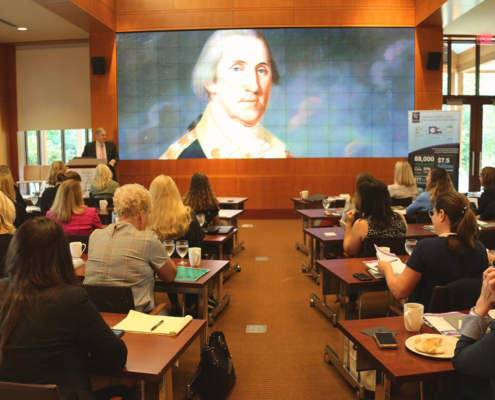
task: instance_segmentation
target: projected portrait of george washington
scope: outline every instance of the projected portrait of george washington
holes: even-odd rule
[[[213,159],[244,158],[285,158],[290,156],[282,142],[259,124],[268,106],[272,84],[279,84],[280,76],[268,45],[261,33],[253,28],[243,30],[222,30],[214,32],[206,42],[194,67],[192,75],[192,85],[194,93],[199,97],[209,101],[205,111],[188,127],[189,131],[170,146],[160,159],[180,159],[203,158]]]

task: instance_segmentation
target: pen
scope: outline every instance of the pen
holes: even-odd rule
[[[151,331],[153,331],[161,325],[164,321],[165,320],[160,320],[162,321],[159,321],[156,325],[151,328]]]

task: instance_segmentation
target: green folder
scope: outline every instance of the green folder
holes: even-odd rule
[[[175,281],[190,282],[195,282],[201,277],[211,271],[208,269],[191,268],[185,267],[178,267],[178,272]]]

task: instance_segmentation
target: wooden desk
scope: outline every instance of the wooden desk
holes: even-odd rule
[[[238,235],[239,235],[238,228],[238,216],[244,214],[244,210],[242,209],[237,210],[233,209],[229,209],[225,210],[221,209],[219,213],[219,216],[221,220],[227,221],[228,225],[233,226],[237,230],[234,236],[234,242],[233,255],[237,254],[239,251],[244,250],[244,242],[239,242]]]
[[[357,348],[357,360],[356,365],[358,371],[377,370],[377,374],[383,374],[383,380],[377,379],[377,386],[383,386],[383,399],[391,399],[391,382],[398,384],[410,382],[420,382],[447,378],[457,375],[450,360],[433,359],[417,355],[409,351],[404,344],[407,338],[423,333],[438,333],[423,325],[419,333],[410,333],[405,330],[403,317],[383,318],[338,322],[338,329],[344,334],[345,338],[351,341]],[[400,348],[392,350],[380,349],[373,338],[359,331],[377,326],[383,326],[398,332],[396,336]],[[342,362],[330,348],[326,345],[325,352],[325,360],[334,365],[341,374],[354,386],[355,380],[349,373],[347,360],[350,360],[346,353]],[[375,393],[375,399],[378,399],[378,389]],[[364,390],[362,395],[364,399]]]
[[[244,203],[249,200],[248,199],[247,197],[217,197],[218,200],[222,209],[244,209]]]
[[[293,197],[292,196],[291,201],[293,201],[294,210],[294,214],[297,215],[297,210],[302,209],[323,209],[323,206],[322,201],[311,202],[303,200],[301,197]],[[345,202],[346,198],[342,197],[340,197],[333,200],[332,199],[331,206],[332,207],[338,207],[337,205],[337,201],[343,201],[345,205]],[[331,197],[333,196],[328,196]]]
[[[366,258],[351,258],[332,260],[322,260],[316,262],[318,268],[321,273],[322,282],[321,289],[321,298],[314,293],[310,294],[310,302],[311,306],[315,306],[327,316],[332,322],[334,326],[337,324],[337,317],[340,321],[348,319],[349,315],[347,296],[352,293],[358,293],[358,318],[361,319],[361,296],[363,292],[384,291],[388,291],[388,287],[386,283],[385,279],[373,279],[370,281],[360,281],[352,275],[355,273],[364,273],[369,275],[368,268],[363,261],[376,260],[376,256]],[[326,300],[326,295],[337,294],[340,299],[340,312],[338,313],[330,308]],[[398,256],[404,264],[410,256]]]
[[[338,225],[338,221],[341,219],[341,215],[336,216],[330,215],[326,215],[324,209],[304,209],[300,210],[296,210],[296,213],[301,215],[302,217],[303,235],[302,242],[296,241],[296,249],[300,250],[306,254],[310,255],[310,250],[307,245],[306,235],[305,228],[313,228],[316,221],[324,220],[329,221],[333,225]],[[328,211],[331,212],[340,212],[341,214],[341,209],[330,208]]]
[[[206,234],[202,244],[207,245],[218,247],[218,251],[217,253],[220,260],[222,260],[224,255],[223,250],[223,246],[229,239],[233,238],[237,231],[237,229],[233,229],[229,234],[225,235],[210,235]],[[240,272],[241,268],[237,262],[231,265],[233,254],[228,254],[229,265],[230,265],[229,269],[223,273],[223,280],[224,282],[229,278],[236,272]]]
[[[111,224],[112,220],[112,214],[113,208],[109,207],[108,206],[106,210],[101,210],[101,208],[99,207],[94,207],[96,210],[100,219],[102,225],[107,225]]]
[[[324,259],[324,244],[342,244],[344,240],[345,230],[340,227],[327,227],[323,228],[307,228],[303,230],[306,235],[310,237],[309,258],[310,258],[309,265],[303,262],[302,273],[310,273],[314,278],[317,284],[319,284],[319,273],[317,268],[315,267],[317,258]],[[432,224],[409,224],[405,237],[411,239],[416,239],[420,240],[426,238],[437,237],[436,233],[423,229],[423,226]],[[320,251],[319,255],[316,254],[316,242],[320,242]],[[325,236],[325,232],[332,232],[336,234],[336,236]]]
[[[164,400],[173,400],[172,377],[172,367],[180,357],[199,335],[200,339],[200,350],[205,347],[204,334],[207,322],[203,320],[192,320],[177,336],[153,335],[125,332],[122,338],[128,349],[127,363],[125,368],[107,375],[136,380],[146,381],[146,399],[159,399],[159,383],[163,379]],[[104,319],[110,327],[114,326],[125,318],[126,314],[101,313]],[[141,399],[144,399],[145,388],[143,383]]]
[[[195,282],[184,282],[176,281],[168,283],[162,281],[158,279],[155,280],[155,292],[194,294],[198,296],[198,315],[199,319],[208,320],[210,326],[213,326],[215,319],[230,302],[230,293],[223,295],[223,283],[222,274],[229,269],[230,264],[228,260],[201,260],[201,265],[197,268],[209,269],[210,271]],[[210,283],[215,283],[215,289],[218,302],[214,309],[208,313],[208,287]],[[75,269],[76,278],[82,283],[85,276],[85,265]],[[83,254],[81,258],[87,262],[88,254]],[[208,334],[208,327],[206,327],[206,334]],[[174,259],[177,265],[178,259]]]

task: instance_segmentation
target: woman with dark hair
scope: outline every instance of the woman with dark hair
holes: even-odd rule
[[[81,176],[76,171],[72,171],[63,172],[59,171],[56,177],[56,184],[52,187],[47,187],[44,191],[37,205],[40,206],[40,210],[45,213],[51,208],[61,183],[69,179],[72,179],[78,182],[82,182]]]
[[[205,214],[205,219],[206,223],[205,226],[214,225],[216,226],[220,224],[219,211],[219,203],[211,187],[208,177],[202,173],[195,173],[191,178],[190,186],[188,192],[183,197],[183,201],[184,205],[188,206],[197,214]]]
[[[418,242],[411,256],[406,263],[406,267],[399,278],[395,275],[390,264],[380,261],[378,265],[379,272],[385,276],[389,288],[396,299],[400,300],[409,297],[409,301],[423,304],[426,312],[429,308],[430,300],[435,286],[444,286],[449,283],[464,278],[478,278],[488,266],[488,259],[485,246],[477,240],[479,232],[474,212],[469,209],[469,201],[465,196],[457,192],[448,192],[437,197],[433,210],[429,211],[435,231],[438,237],[422,240]]]
[[[405,237],[407,230],[407,225],[404,218],[401,214],[395,213],[391,208],[391,199],[387,188],[384,183],[376,179],[372,179],[363,183],[358,187],[358,191],[361,202],[358,210],[347,212],[347,223],[344,240],[344,251],[350,256],[361,257],[364,253],[364,242],[366,238],[382,238]]]
[[[495,168],[491,167],[486,167],[481,170],[479,178],[481,186],[483,186],[484,190],[480,197],[478,201],[478,208],[476,212],[477,216],[477,219],[486,220],[490,220],[495,218]]]
[[[430,169],[426,179],[426,190],[418,196],[414,202],[407,207],[406,213],[408,216],[412,216],[418,213],[418,211],[429,211],[433,209],[433,204],[435,204],[436,198],[443,193],[452,192],[456,192],[452,184],[450,177],[445,169],[439,167],[435,167]]]
[[[118,395],[128,400],[128,389],[121,387],[107,388],[93,394],[89,379],[88,362],[94,364],[96,368],[110,371],[123,368],[126,364],[127,352],[125,344],[112,332],[88,297],[84,289],[77,286],[68,240],[61,226],[45,216],[28,220],[14,235],[7,254],[5,272],[8,279],[0,280],[0,381],[30,384],[57,384],[63,400],[94,399],[108,399]]]
[[[373,179],[373,175],[367,172],[362,172],[357,176],[356,183],[356,189],[354,195],[351,197],[346,199],[346,201],[341,220],[346,223],[347,221],[347,215],[346,215],[349,211],[359,209],[360,199],[358,189],[361,183],[368,181]]]

